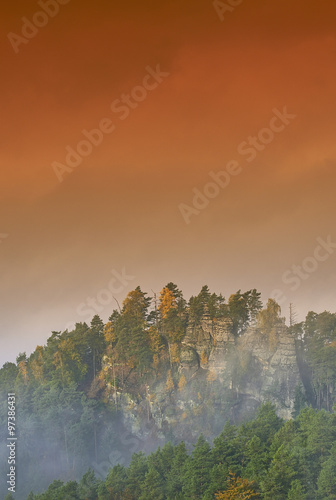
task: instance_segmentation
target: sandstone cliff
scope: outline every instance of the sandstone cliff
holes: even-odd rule
[[[174,388],[168,392],[165,376],[147,386],[146,397],[140,397],[136,400],[125,394],[120,396],[124,425],[142,444],[144,450],[149,443],[161,444],[167,439],[177,442],[183,439],[187,444],[193,442],[201,432],[208,438],[212,439],[219,434],[228,419],[233,423],[239,423],[253,416],[261,403],[268,400],[276,405],[279,416],[286,419],[291,417],[295,396],[295,389],[301,382],[296,357],[294,340],[285,325],[281,325],[269,335],[264,335],[255,327],[250,327],[244,334],[237,338],[232,335],[230,320],[212,320],[206,314],[198,324],[190,322],[180,350],[180,360],[175,368],[173,376]]]

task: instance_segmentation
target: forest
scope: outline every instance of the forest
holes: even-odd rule
[[[150,297],[138,287],[127,295],[121,307],[113,311],[105,324],[97,314],[89,324],[77,323],[74,331],[53,331],[44,346],[37,346],[33,354],[19,353],[15,363],[8,362],[0,369],[1,418],[1,441],[6,441],[7,393],[15,393],[17,401],[18,457],[18,488],[16,498],[52,500],[79,499],[227,499],[231,498],[300,499],[336,499],[335,391],[336,375],[336,314],[308,312],[304,322],[296,323],[292,314],[287,327],[279,305],[270,298],[264,307],[258,290],[238,291],[226,299],[203,286],[200,293],[187,301],[175,283],[168,283],[157,297]],[[286,421],[280,418],[272,394],[251,419],[249,414],[242,422],[230,422],[229,418],[219,418],[223,430],[212,440],[207,432],[221,388],[216,375],[210,372],[206,378],[190,381],[181,368],[181,353],[187,330],[193,331],[205,318],[213,325],[224,322],[235,344],[253,328],[261,342],[273,349],[282,328],[293,339],[300,379],[295,391],[292,418]],[[176,395],[188,391],[203,403],[185,421],[187,427],[194,422],[200,432],[197,440],[186,443],[176,438],[173,423],[163,428],[150,447],[133,453],[126,439],[118,447],[120,464],[112,463],[106,477],[96,477],[93,465],[106,461],[125,429],[125,400],[130,408],[137,404],[141,411],[144,425],[153,428],[151,409],[154,388],[159,385],[166,401],[176,406]],[[230,370],[230,386],[224,394],[229,403],[237,396],[242,377],[254,378],[248,361],[233,349]],[[7,474],[7,463],[2,453],[0,457],[2,478]],[[198,361],[203,367],[207,362],[207,352],[202,352]]]
[[[79,482],[70,481],[65,484],[57,479],[50,485],[45,493],[39,495],[29,494],[26,500],[177,500],[188,499],[245,500],[254,498],[273,500],[336,499],[336,415],[323,410],[303,409],[295,419],[285,422],[277,416],[275,409],[269,402],[260,407],[257,418],[238,427],[226,422],[222,432],[214,441],[212,447],[201,434],[190,455],[183,442],[175,446],[168,443],[146,457],[142,452],[134,454],[128,467],[117,465],[110,470],[105,481],[97,480],[92,470],[88,470]]]

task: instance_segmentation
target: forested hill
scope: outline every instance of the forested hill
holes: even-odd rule
[[[79,479],[90,466],[102,480],[110,468],[119,463],[127,465],[133,453],[148,453],[170,441],[175,447],[182,440],[190,452],[200,433],[209,442],[219,435],[226,421],[238,425],[255,416],[261,403],[271,401],[275,406],[278,417],[288,419],[307,406],[331,412],[335,402],[336,362],[336,314],[327,312],[319,314],[309,312],[304,322],[286,327],[279,305],[270,298],[264,308],[257,290],[235,293],[227,299],[210,291],[205,285],[199,294],[187,302],[176,285],[169,282],[158,297],[151,298],[138,287],[127,295],[120,310],[114,310],[106,324],[96,315],[89,325],[79,322],[73,331],[53,332],[45,346],[40,346],[28,357],[24,352],[18,355],[16,364],[7,362],[0,371],[2,442],[6,440],[7,392],[15,393],[17,402],[17,424],[19,441],[18,468],[20,472],[17,498],[24,498],[30,490],[41,491],[54,479],[70,480]],[[6,450],[1,449],[1,474],[7,474]],[[200,496],[179,496],[175,498],[204,498]]]
[[[111,468],[105,480],[98,480],[90,469],[79,482],[69,481],[65,484],[60,481],[54,481],[45,493],[40,495],[29,494],[28,500],[196,500],[245,500],[252,499],[279,500],[331,500],[335,498],[336,482],[336,414],[310,408],[303,409],[296,419],[285,422],[277,416],[271,404],[266,402],[259,410],[257,418],[238,427],[227,423],[211,447],[201,434],[191,453],[187,452],[185,444],[181,442],[175,446],[168,443],[146,457],[142,452],[134,454],[128,468],[118,464]]]

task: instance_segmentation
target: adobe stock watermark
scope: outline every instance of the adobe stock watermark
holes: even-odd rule
[[[97,295],[87,297],[85,301],[79,304],[76,309],[76,313],[81,317],[83,322],[89,322],[93,316],[100,313],[115,300],[114,296],[124,292],[129,283],[135,279],[136,276],[128,275],[124,266],[120,274],[117,270],[111,270],[111,277],[106,287],[98,291]],[[68,323],[65,328],[69,331],[75,328],[75,323]]]
[[[244,0],[229,0],[223,1],[217,0],[213,0],[213,5],[215,10],[219,17],[219,18],[223,23],[225,16],[226,12],[232,13],[235,9],[237,7],[242,4]]]
[[[92,467],[94,471],[96,476],[101,479],[105,479],[110,469],[118,464],[126,466],[127,464],[125,453],[131,456],[135,453],[140,452],[143,448],[143,442],[136,436],[132,434],[128,431],[124,431],[120,436],[118,445],[118,449],[112,450],[108,457],[109,461],[103,461],[98,464],[95,460],[92,464]],[[120,448],[124,448],[125,452],[120,451]]]
[[[111,119],[105,117],[100,120],[97,128],[90,130],[83,129],[81,132],[84,138],[78,142],[75,148],[69,145],[65,148],[66,154],[64,163],[54,161],[51,165],[59,181],[62,182],[64,174],[69,174],[82,163],[84,158],[89,156],[95,148],[102,144],[105,135],[111,134],[116,128]],[[159,63],[154,70],[150,65],[145,68],[147,73],[142,80],[142,84],[134,87],[129,94],[122,94],[119,98],[114,100],[110,107],[112,112],[118,115],[119,120],[123,121],[146,99],[149,93],[157,88],[170,74],[161,70]]]
[[[30,20],[26,17],[22,17],[21,20],[23,24],[21,28],[21,34],[19,35],[10,31],[7,36],[15,53],[19,54],[19,47],[23,44],[25,45],[38,34],[39,30],[47,25],[50,19],[56,17],[60,10],[60,6],[68,4],[71,0],[39,0],[37,3],[42,10],[36,11]]]
[[[227,188],[230,183],[232,177],[239,175],[243,170],[238,160],[232,160],[227,163],[225,170],[215,172],[210,170],[209,175],[213,182],[208,182],[204,187],[202,191],[196,187],[191,190],[194,194],[191,205],[181,203],[178,207],[185,223],[190,225],[190,220],[193,215],[199,215],[209,204],[211,199],[215,198],[220,194],[221,190]],[[277,134],[281,133],[297,116],[288,112],[286,105],[281,112],[276,108],[273,109],[273,115],[267,127],[261,128],[256,136],[250,136],[239,144],[237,148],[237,152],[244,157],[247,163],[253,162],[257,157],[260,152],[264,151],[269,144],[273,142]]]
[[[309,279],[318,269],[321,263],[326,261],[335,253],[336,247],[336,242],[332,241],[330,234],[326,239],[319,237],[316,239],[318,244],[313,251],[311,256],[306,257],[299,265],[295,264],[293,265],[282,274],[282,281],[284,285],[288,286],[291,291],[297,291],[303,282]],[[271,293],[271,297],[278,302],[279,306],[283,304],[287,301],[287,297],[282,289],[274,289]]]

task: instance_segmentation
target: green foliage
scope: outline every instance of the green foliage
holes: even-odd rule
[[[142,452],[140,452],[133,455],[128,469],[127,478],[127,488],[131,491],[135,498],[139,498],[142,492],[142,485],[149,470],[147,460],[145,456]]]
[[[227,423],[211,447],[204,437],[200,437],[190,455],[183,442],[176,446],[168,444],[147,457],[141,453],[134,455],[129,466],[118,465],[112,468],[104,481],[97,480],[89,466],[107,460],[118,437],[120,400],[125,392],[138,406],[151,428],[151,407],[156,397],[151,384],[164,387],[170,373],[171,399],[183,392],[176,389],[181,376],[178,370],[178,361],[187,327],[199,325],[210,318],[213,326],[220,319],[237,339],[252,325],[258,329],[261,340],[274,347],[280,331],[286,331],[279,305],[271,298],[263,311],[260,295],[255,289],[231,295],[226,303],[222,296],[211,292],[206,285],[186,304],[182,293],[174,283],[167,283],[160,296],[159,307],[138,287],[127,295],[120,310],[112,312],[107,325],[96,315],[89,324],[78,322],[72,331],[52,332],[45,346],[37,346],[33,354],[20,353],[15,363],[7,363],[0,369],[1,423],[6,421],[6,392],[15,392],[19,403],[18,426],[20,433],[20,481],[26,488],[26,493],[46,488],[54,477],[62,477],[66,482],[54,481],[44,494],[30,495],[29,499],[52,500],[78,498],[92,500],[165,498],[169,499],[214,498],[215,492],[228,492],[230,474],[234,474],[239,484],[252,483],[260,498],[279,499],[335,498],[336,454],[336,417],[332,410],[336,402],[336,314],[309,312],[305,321],[287,330],[295,339],[302,381],[296,390],[293,420],[285,423],[276,415],[275,407],[268,403],[262,406],[256,418],[237,427]],[[211,418],[217,412],[214,402],[220,391],[220,381],[203,377],[183,388],[196,392],[190,395],[196,403],[192,417],[186,412],[186,421],[201,425],[205,436],[211,435]],[[230,352],[227,370],[236,391],[252,382],[257,386],[261,376],[261,370],[254,356],[242,349],[238,340]],[[68,480],[83,476],[78,483]]]
[[[212,452],[216,463],[225,462],[230,470],[235,471],[235,472],[240,471],[240,468],[243,461],[243,454],[242,450],[241,441],[238,437],[238,429],[234,426],[227,422],[224,427],[223,431],[221,433],[218,437],[214,439],[214,447]]]
[[[255,289],[243,293],[239,290],[230,296],[228,302],[228,313],[232,323],[232,333],[236,336],[242,335],[250,325],[254,325],[255,323],[258,312],[262,309],[262,303],[260,299],[261,294]]]
[[[154,467],[150,467],[147,473],[145,474],[145,478],[141,488],[141,494],[138,500],[164,500],[165,497],[164,492],[164,482],[163,478],[159,473]]]
[[[15,500],[14,495],[13,497],[12,493],[8,493],[4,498],[4,500]]]
[[[213,448],[208,444],[204,437],[200,436],[190,456],[187,452],[184,443],[174,446],[169,443],[148,456],[140,452],[133,455],[129,467],[118,465],[110,470],[105,481],[97,481],[92,471],[88,471],[79,483],[54,481],[44,494],[31,497],[41,500],[53,500],[77,498],[81,500],[117,500],[121,498],[133,500],[160,500],[231,498],[260,498],[266,500],[281,500],[336,499],[336,446],[335,415],[307,408],[302,411],[296,420],[284,422],[276,416],[273,405],[266,403],[261,408],[255,419],[239,427],[226,423],[222,433],[214,441]]]
[[[305,394],[301,385],[298,385],[295,390],[294,408],[292,417],[296,418],[299,414],[300,412],[303,408],[307,407],[307,399]]]
[[[228,304],[229,316],[232,322],[232,333],[236,336],[241,335],[245,331],[249,324],[249,301],[250,291],[243,294],[239,290],[234,294],[229,297]]]
[[[149,304],[151,299],[146,297],[146,293],[142,292],[139,286],[135,290],[129,293],[123,303],[123,308],[119,316],[115,320],[114,325],[116,337],[116,353],[117,359],[125,363],[127,362],[132,363],[132,367],[138,367],[143,371],[152,363],[152,353],[150,349],[149,335],[147,333],[146,316],[147,318]]]
[[[78,492],[80,497],[89,500],[95,500],[97,497],[99,483],[96,478],[93,470],[89,469],[82,478],[79,483]]]
[[[336,499],[336,443],[334,443],[330,451],[330,455],[322,464],[321,470],[318,479],[317,483],[318,487],[318,498],[332,500]]]
[[[192,453],[191,457],[186,464],[185,468],[183,492],[187,498],[202,498],[208,488],[210,480],[210,475],[213,464],[213,458],[210,446],[202,435],[198,439],[198,440]]]
[[[267,342],[269,349],[273,350],[277,344],[279,328],[284,327],[284,318],[280,317],[281,312],[281,308],[277,302],[272,299],[268,299],[267,303],[266,308],[260,311],[257,316],[257,326],[260,333]]]
[[[107,477],[105,482],[106,490],[109,494],[109,498],[120,498],[121,494],[127,487],[127,470],[122,465],[117,465],[110,470]],[[102,496],[101,493],[100,491],[100,496]]]
[[[305,500],[307,497],[305,493],[305,489],[300,480],[296,479],[292,482],[290,489],[288,493],[288,500]]]
[[[3,395],[13,391],[13,382],[17,378],[18,372],[18,366],[13,363],[5,363],[1,369],[0,370],[0,394]]]
[[[310,368],[311,381],[315,395],[316,404],[319,409],[324,408],[330,412],[332,406],[335,402],[334,396],[336,385],[336,315],[326,311],[320,314],[312,312],[308,312],[304,326],[304,334],[300,345],[302,356],[305,360]]]
[[[170,461],[170,467],[167,473],[167,483],[166,485],[167,497],[172,499],[177,498],[182,498],[182,492],[184,480],[183,477],[183,472],[189,459],[186,448],[184,442],[182,442],[173,449],[173,455]],[[166,465],[167,468],[167,462]]]

